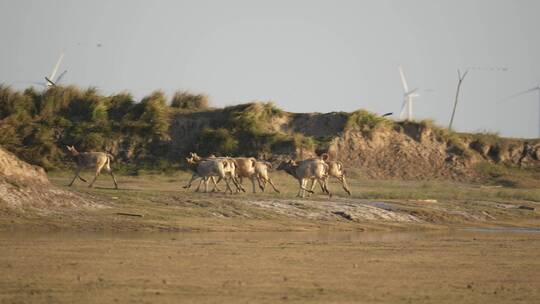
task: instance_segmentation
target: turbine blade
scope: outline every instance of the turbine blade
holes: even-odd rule
[[[30,84],[35,85],[46,86],[46,83],[42,82],[28,81],[16,81],[12,83],[15,84]]]
[[[65,53],[61,52],[60,56],[49,78],[50,79],[54,79],[54,77],[56,74],[61,62],[63,58],[64,54]]]
[[[46,85],[49,86],[54,86],[55,84],[52,80],[47,77],[45,77],[46,82],[47,81]]]
[[[406,81],[404,73],[401,65],[399,66],[398,67],[399,71],[403,87],[405,92],[409,92],[408,86]]]
[[[420,96],[417,94],[413,94],[418,91],[418,88],[414,88],[416,89],[412,89],[412,90],[405,93],[407,96]]]
[[[400,118],[403,118],[404,111],[408,101],[407,99],[404,99],[402,105],[400,112]]]
[[[67,70],[64,71],[60,74],[56,80],[56,82],[54,83],[58,84],[66,73],[67,73]]]
[[[509,96],[505,98],[498,101],[500,103],[506,101],[507,101],[516,97],[527,94],[528,93],[532,92],[536,90],[540,90],[540,88],[539,87],[535,87],[515,94]]]

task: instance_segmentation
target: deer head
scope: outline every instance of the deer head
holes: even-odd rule
[[[79,153],[74,146],[66,146],[67,149],[70,153],[71,154],[74,156],[78,155]]]

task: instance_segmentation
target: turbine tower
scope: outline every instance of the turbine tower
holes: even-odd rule
[[[406,120],[412,120],[413,115],[412,112],[412,106],[413,98],[418,96],[420,95],[415,92],[419,89],[417,88],[410,90],[409,90],[403,70],[402,66],[398,66],[399,71],[403,87],[404,93],[403,97],[403,101],[400,113],[400,117],[402,118],[404,114],[404,110],[406,106],[407,108],[407,116]]]
[[[538,91],[538,97],[539,111],[538,124],[539,122],[538,129],[538,136],[540,139],[540,84],[536,86],[527,90],[517,93],[508,97],[503,100],[504,101],[511,99],[513,99],[519,96],[527,94],[534,91]]]

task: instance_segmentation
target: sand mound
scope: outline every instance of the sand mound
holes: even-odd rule
[[[0,208],[15,209],[21,210],[34,209],[51,210],[60,207],[85,208],[96,208],[105,206],[90,197],[86,197],[66,191],[55,186],[50,183],[44,170],[40,167],[31,165],[21,160],[16,156],[0,147]]]

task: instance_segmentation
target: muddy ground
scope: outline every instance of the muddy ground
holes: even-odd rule
[[[72,190],[101,202],[100,208],[0,209],[0,303],[157,303],[266,303],[287,302],[306,303],[540,303],[540,190],[438,182],[419,182],[351,180],[353,196],[347,197],[335,182],[330,185],[335,194],[331,199],[319,194],[307,199],[297,199],[295,183],[286,175],[273,173],[281,193],[248,194],[198,193],[180,188],[189,178],[184,172],[172,175],[119,176],[120,190],[111,190],[112,182],[105,175],[100,178],[96,189],[89,189],[80,181]],[[63,189],[69,181],[70,174],[56,173],[49,178]]]
[[[540,299],[540,237],[538,233],[466,232],[428,232],[366,232],[292,233],[288,232],[254,233],[197,233],[105,234],[95,233],[1,234],[2,254],[0,258],[0,303],[290,303],[538,303]]]

